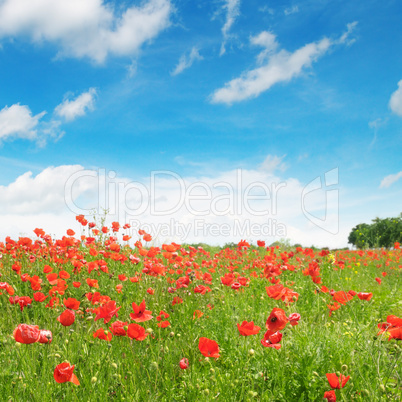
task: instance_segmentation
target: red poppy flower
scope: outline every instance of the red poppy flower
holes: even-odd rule
[[[274,308],[268,318],[266,322],[266,327],[269,333],[269,334],[273,334],[278,331],[284,329],[288,321],[288,319],[283,309],[279,308]]]
[[[59,272],[59,277],[63,279],[68,279],[70,278],[70,274],[67,272],[63,270]]]
[[[184,370],[185,368],[186,370],[189,366],[189,362],[187,358],[182,358],[179,363],[180,368]]]
[[[392,339],[395,339],[402,340],[402,327],[395,327],[397,328],[388,329],[389,336],[388,341]]]
[[[147,291],[148,294],[153,295],[155,292],[155,290],[151,288],[148,288]]]
[[[259,326],[255,326],[253,321],[249,322],[245,321],[243,321],[241,325],[239,324],[237,324],[238,329],[241,336],[248,336],[258,334],[261,328]]]
[[[241,284],[238,282],[234,282],[231,286],[232,289],[235,290],[239,290],[241,288]]]
[[[93,279],[87,278],[86,281],[88,285],[88,286],[96,288],[99,288],[98,281],[95,279]]]
[[[56,382],[60,383],[71,382],[77,385],[81,385],[80,384],[78,379],[73,372],[75,367],[74,365],[72,366],[68,363],[62,363],[58,365],[57,365],[54,371],[54,378]]]
[[[160,312],[156,319],[157,319],[158,322],[162,321],[163,319],[171,317],[170,316],[170,315],[162,310],[161,312],[160,310]]]
[[[203,285],[199,285],[194,288],[194,293],[199,293],[203,295],[204,295],[208,292],[211,292],[211,289],[208,287]]]
[[[99,328],[94,334],[93,332],[93,337],[95,338],[99,338],[99,339],[108,341],[110,342],[112,338],[112,333],[110,332],[105,332],[103,328]]]
[[[218,358],[220,357],[219,352],[219,347],[217,342],[213,340],[209,339],[205,337],[201,337],[199,340],[199,344],[198,347],[200,351],[203,355],[207,357]]]
[[[183,299],[177,296],[175,296],[172,302],[172,306],[176,305],[174,304],[179,304],[183,303]]]
[[[334,373],[327,373],[326,375],[330,386],[335,389],[339,389],[344,387],[350,378],[350,376],[347,376],[347,377],[342,374],[341,373],[338,379],[338,376]]]
[[[13,297],[9,297],[9,300],[11,304],[19,304],[21,312],[24,308],[31,305],[32,300],[30,297],[26,296],[18,297],[20,296],[15,296]]]
[[[165,328],[171,325],[169,321],[162,321],[166,318],[169,318],[170,316],[169,314],[163,311],[160,311],[160,313],[157,317],[158,324],[156,325],[161,328]]]
[[[327,399],[328,402],[336,402],[336,395],[334,390],[330,390],[332,391],[326,391],[324,394],[324,395],[323,399]]]
[[[10,295],[12,296],[14,293],[14,288],[6,282],[0,282],[0,289],[5,289],[9,294]]]
[[[111,327],[109,327],[109,330],[116,336],[126,336],[127,334],[125,327],[127,326],[127,322],[117,321],[116,321],[112,323]]]
[[[197,318],[200,318],[205,314],[199,310],[195,310],[193,314],[193,320]]]
[[[66,308],[74,310],[78,310],[80,305],[80,301],[79,301],[74,298],[68,298],[63,301],[63,305],[64,304]]]
[[[67,309],[56,319],[64,326],[71,326],[75,321],[75,312]]]
[[[118,316],[118,312],[121,307],[116,308],[116,301],[111,300],[107,302],[107,303],[100,307],[95,318],[95,321],[103,318],[105,324],[109,322],[113,316],[119,317]]]
[[[45,296],[42,292],[35,292],[34,295],[34,300],[37,302],[42,302],[49,296]]]
[[[261,247],[265,247],[265,241],[258,240],[257,243],[258,246]]]
[[[132,306],[134,311],[135,312],[130,314],[130,318],[136,322],[143,322],[151,320],[153,318],[152,313],[152,311],[150,311],[146,310],[146,304],[144,299],[140,304],[139,306],[135,303],[133,301]]]
[[[76,288],[79,288],[81,286],[81,282],[73,282],[73,286]]]
[[[47,343],[51,343],[53,338],[52,336],[52,332],[49,330],[40,330],[40,334],[39,343],[45,344]]]
[[[148,335],[143,327],[137,324],[133,323],[128,325],[127,334],[129,337],[138,341],[141,341],[145,339]]]
[[[19,324],[17,328],[13,331],[13,335],[15,340],[20,343],[27,344],[36,343],[40,338],[40,331],[38,325]]]
[[[357,295],[360,300],[365,300],[370,301],[373,295],[372,293],[367,293],[359,292]]]
[[[143,237],[144,241],[148,242],[152,240],[152,236],[149,234],[145,234]]]
[[[375,279],[378,283],[380,286],[382,281],[381,278],[376,277]]]
[[[39,237],[44,236],[45,234],[44,230],[40,228],[37,228],[33,230],[35,234]]]
[[[336,302],[334,302],[333,305],[328,305],[326,306],[330,309],[329,316],[331,316],[333,311],[334,311],[340,308],[341,306]]]
[[[58,274],[56,273],[49,273],[51,274],[46,275],[47,280],[48,280],[50,285],[55,285],[57,284]]]
[[[298,299],[299,295],[297,292],[295,292],[291,289],[283,286],[282,284],[278,283],[278,284],[267,287],[266,286],[266,291],[269,297],[276,300],[281,300],[285,302],[285,303],[289,303],[293,302]]]
[[[52,272],[52,267],[48,265],[45,265],[43,271],[43,272],[47,274]]]
[[[265,333],[263,340],[262,338],[261,343],[264,347],[272,347],[276,349],[280,349],[281,347],[280,343],[282,339],[283,335],[282,333],[278,331],[272,334],[271,334],[269,330]]]
[[[288,320],[289,318],[289,323],[293,326],[294,326],[298,325],[298,321],[299,321],[301,317],[299,313],[293,313],[289,315]]]
[[[333,299],[343,305],[344,305],[352,299],[353,299],[353,296],[349,293],[344,292],[346,291],[338,291],[333,294]]]

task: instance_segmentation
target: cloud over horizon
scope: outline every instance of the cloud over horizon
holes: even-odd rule
[[[200,240],[214,244],[221,244],[246,238],[251,241],[259,239],[274,241],[283,238],[306,245],[314,244],[320,246],[340,247],[345,245],[349,226],[345,222],[338,233],[331,234],[324,226],[337,224],[338,216],[337,204],[328,201],[325,191],[319,189],[304,196],[305,185],[293,177],[281,177],[272,171],[279,170],[282,158],[270,154],[260,167],[248,169],[234,169],[226,171],[216,171],[213,175],[196,177],[182,176],[170,171],[161,171],[150,177],[132,178],[111,175],[104,169],[86,169],[80,165],[69,165],[49,167],[35,175],[28,171],[6,186],[0,186],[0,218],[3,223],[0,236],[16,236],[20,233],[39,227],[50,233],[62,236],[67,228],[74,227],[76,213],[92,216],[95,209],[101,216],[103,209],[108,209],[108,219],[131,224],[135,227],[147,227],[158,243],[167,241],[196,242]],[[306,210],[313,216],[324,216],[323,227],[315,226],[306,214]],[[264,166],[268,160],[270,166]]]

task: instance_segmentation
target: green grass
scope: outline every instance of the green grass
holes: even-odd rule
[[[200,265],[199,272],[207,272],[215,260],[217,267],[212,276],[211,292],[202,295],[193,293],[194,287],[205,282],[194,279],[187,288],[178,289],[175,294],[167,293],[167,278],[176,280],[186,273],[161,276],[142,275],[142,280],[137,283],[119,281],[117,276],[124,273],[130,278],[144,269],[144,257],[137,266],[127,261],[123,264],[106,257],[109,273],[94,270],[90,275],[84,266],[79,274],[73,274],[72,258],[66,257],[67,248],[60,247],[58,258],[66,259],[64,263],[56,263],[52,254],[56,246],[46,246],[49,253],[43,254],[32,246],[26,250],[18,243],[10,251],[0,244],[2,256],[1,281],[11,284],[19,296],[33,296],[30,281],[22,282],[20,276],[10,268],[18,260],[22,266],[21,274],[38,275],[43,281],[41,291],[46,294],[51,288],[43,271],[44,264],[52,265],[54,273],[64,268],[71,275],[65,295],[59,297],[61,305],[53,309],[44,307],[49,299],[42,303],[33,302],[21,312],[18,305],[11,305],[5,290],[0,297],[0,362],[2,369],[0,392],[2,400],[23,401],[77,400],[177,401],[310,401],[321,400],[325,391],[331,390],[325,373],[341,373],[352,376],[344,388],[336,391],[337,399],[343,401],[400,401],[402,396],[401,341],[395,340],[388,341],[386,334],[377,336],[379,322],[385,322],[388,314],[402,315],[402,286],[400,264],[401,252],[397,250],[377,256],[343,252],[337,258],[345,261],[345,270],[331,263],[328,257],[313,256],[319,261],[322,284],[317,285],[301,272],[313,258],[297,252],[288,262],[296,267],[295,271],[284,271],[279,277],[282,283],[295,282],[290,288],[300,294],[298,300],[290,304],[268,298],[265,288],[271,285],[266,278],[249,276],[254,270],[259,276],[263,271],[263,257],[268,253],[262,248],[217,255],[194,253],[194,261]],[[92,334],[99,328],[107,329],[116,317],[106,324],[102,320],[94,321],[95,314],[85,311],[92,306],[84,293],[96,291],[108,296],[120,306],[118,320],[130,322],[131,304],[146,300],[147,309],[153,312],[154,319],[141,324],[152,334],[142,341],[116,336],[109,342],[93,338]],[[296,311],[302,316],[298,326],[285,326],[280,350],[263,347],[260,342],[265,332],[265,321],[274,307],[283,308],[287,315]],[[19,344],[14,340],[13,331],[20,323],[33,324],[53,332],[52,344]],[[323,283],[330,289],[374,293],[370,302],[359,300],[357,296],[330,316],[327,305],[333,301],[329,293],[315,292]],[[82,315],[77,314],[75,324],[64,328],[56,319],[64,309],[62,300],[71,296],[81,301]],[[53,377],[54,368],[65,360],[73,364],[81,386],[70,383],[57,384]],[[220,278],[230,266],[243,276],[250,277],[250,285],[237,291],[221,284]],[[199,337],[213,338],[219,345],[221,358],[205,358],[198,349]],[[252,321],[261,328],[260,334],[247,337],[240,336],[236,324],[245,320]],[[156,317],[162,309],[169,314],[170,327],[162,329],[157,326]],[[102,258],[89,256],[87,247],[69,248],[70,254],[82,256],[88,261]],[[87,277],[99,280],[99,289],[92,289],[84,282]],[[156,258],[169,270],[174,265],[159,254]],[[184,357],[189,360],[189,369],[179,369],[179,360]],[[183,304],[171,305],[174,295],[184,298]],[[273,254],[274,262],[282,264],[279,249]],[[126,256],[139,251],[126,248],[119,253]],[[195,309],[205,314],[199,319],[193,319]],[[122,292],[118,293],[114,287],[123,282]],[[37,255],[36,262],[29,263],[28,256]],[[73,281],[83,282],[79,289],[72,286]],[[145,292],[150,286],[155,290],[154,296]],[[179,264],[185,272],[185,257]],[[375,281],[375,277],[382,277],[381,286]],[[108,248],[100,242],[98,250]],[[207,304],[215,305],[211,311]],[[380,272],[388,272],[384,278]]]

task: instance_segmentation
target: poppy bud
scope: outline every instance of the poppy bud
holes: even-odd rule
[[[97,377],[92,377],[91,380],[92,385],[93,384],[97,382]]]
[[[341,370],[342,372],[346,372],[348,370],[348,366],[344,364],[344,365],[341,366]]]
[[[255,353],[256,352],[252,349],[250,349],[248,353],[249,353],[250,356],[253,356]]]
[[[189,362],[187,358],[182,358],[179,363],[180,368],[183,369],[187,369],[189,366]]]

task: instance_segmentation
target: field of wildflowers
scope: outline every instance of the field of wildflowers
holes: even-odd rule
[[[269,247],[261,240],[254,246],[243,240],[234,248],[208,250],[174,243],[153,247],[151,235],[140,230],[136,239],[129,237],[129,225],[120,226],[116,221],[107,227],[87,221],[84,216],[77,216],[82,229],[78,235],[70,228],[62,239],[53,239],[38,227],[33,238],[6,239],[0,246],[0,302],[2,317],[0,323],[1,399],[10,401],[89,400],[234,401],[238,400],[283,401],[327,400],[332,401],[400,401],[402,393],[401,343],[402,335],[402,251],[397,243],[392,250],[338,251]]]

